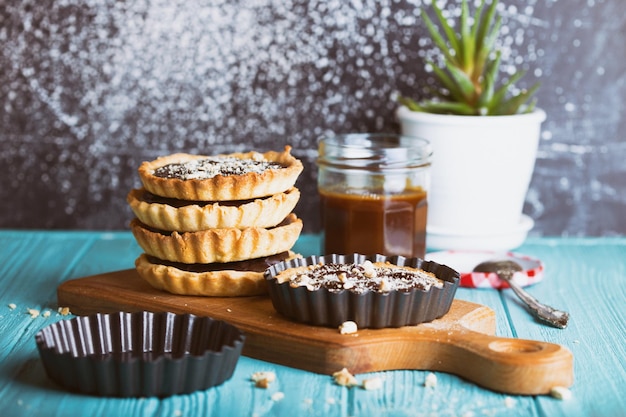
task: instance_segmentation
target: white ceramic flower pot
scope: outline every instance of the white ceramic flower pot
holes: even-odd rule
[[[534,168],[541,124],[546,118],[545,111],[538,109],[528,114],[505,116],[459,116],[412,112],[403,106],[396,111],[403,135],[425,138],[432,143],[433,161],[431,169],[431,184],[428,200],[429,205],[427,235],[429,248],[450,249],[474,249],[505,250],[520,246],[532,224],[532,220],[522,214],[525,198]]]

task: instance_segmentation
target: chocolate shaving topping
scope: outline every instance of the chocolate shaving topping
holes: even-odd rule
[[[388,264],[383,267],[374,266],[370,261],[366,261],[362,264],[337,264],[333,263],[312,265],[304,271],[297,272],[287,278],[291,287],[305,286],[310,290],[325,288],[331,292],[338,292],[345,289],[357,293],[362,293],[367,291],[382,292],[396,291],[407,292],[413,289],[427,291],[433,286],[440,288],[443,287],[443,282],[432,273],[418,269],[402,267]]]
[[[264,160],[245,159],[241,159],[233,157],[212,157],[204,159],[191,160],[183,163],[174,163],[162,166],[154,170],[153,175],[162,178],[172,179],[173,178],[185,180],[198,179],[209,179],[219,175],[225,176],[236,175],[241,175],[249,173],[262,173],[267,170],[272,169],[279,169],[284,167],[278,163]]]

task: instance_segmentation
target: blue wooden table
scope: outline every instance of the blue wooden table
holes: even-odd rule
[[[186,416],[504,416],[626,416],[626,238],[531,238],[515,251],[542,259],[546,268],[544,280],[527,289],[537,298],[573,314],[568,328],[561,330],[547,327],[536,322],[509,291],[460,288],[456,298],[484,304],[496,311],[498,336],[540,340],[563,345],[573,352],[575,380],[569,400],[559,400],[549,396],[513,396],[489,391],[449,374],[436,373],[437,383],[435,387],[425,387],[427,371],[400,371],[378,372],[368,377],[382,377],[383,387],[377,390],[351,389],[335,385],[330,377],[242,357],[232,378],[221,386],[204,391],[162,399],[152,398],[129,399],[99,398],[66,392],[47,378],[37,352],[34,337],[36,332],[49,324],[73,317],[58,314],[56,288],[64,280],[130,268],[141,251],[129,232],[72,232],[14,231],[0,231],[0,389],[0,416],[129,416],[171,417]],[[318,236],[302,235],[294,249],[304,255],[319,254]],[[256,388],[249,378],[256,371],[272,371],[277,377],[268,389]]]

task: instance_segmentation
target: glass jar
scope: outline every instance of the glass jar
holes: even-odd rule
[[[388,256],[398,255],[424,258],[426,242],[427,196],[430,180],[431,146],[426,140],[393,134],[347,134],[320,139],[318,149],[318,189],[320,196],[323,237],[323,250],[325,254],[342,253],[382,254]]]

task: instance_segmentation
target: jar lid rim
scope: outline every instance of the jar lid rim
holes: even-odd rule
[[[429,163],[433,153],[430,143],[424,139],[398,134],[374,133],[352,133],[319,138],[318,144],[318,164],[337,164],[364,167],[397,168],[405,168],[413,166],[421,166]]]

